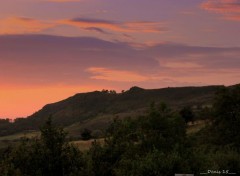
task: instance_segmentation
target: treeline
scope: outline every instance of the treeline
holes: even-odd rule
[[[0,122],[0,136],[4,136],[9,135],[23,131],[25,132],[34,130],[38,130],[39,128],[39,124],[41,123],[34,123],[37,121],[33,119],[23,118],[16,118],[14,121],[14,122],[9,119],[1,119]]]
[[[24,139],[18,147],[3,149],[0,161],[0,173],[4,176],[91,176],[171,176],[177,173],[193,173],[197,175],[208,170],[222,171],[239,174],[240,168],[240,86],[236,87],[224,88],[217,94],[213,108],[211,110],[211,118],[205,128],[196,133],[190,134],[186,134],[187,127],[186,122],[182,117],[187,114],[189,116],[191,115],[187,109],[178,113],[171,110],[167,105],[163,104],[156,105],[152,104],[148,114],[135,119],[130,118],[122,120],[115,119],[106,132],[105,142],[102,144],[95,141],[87,152],[82,152],[73,145],[67,142],[65,132],[60,128],[53,125],[50,118],[41,129],[41,137],[37,139],[33,140]]]

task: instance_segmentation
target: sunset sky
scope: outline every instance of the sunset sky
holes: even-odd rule
[[[77,93],[105,89],[126,90],[133,86],[139,86],[145,88],[155,88],[181,86],[228,85],[240,83],[240,0],[0,0],[0,118],[6,118],[25,117],[40,109],[46,104],[55,102],[64,99]]]

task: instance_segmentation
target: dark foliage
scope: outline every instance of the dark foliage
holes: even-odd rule
[[[84,129],[81,134],[82,139],[84,140],[88,140],[92,138],[91,132],[92,131],[88,129]]]
[[[235,86],[237,87],[226,88],[222,88],[218,93],[215,100],[214,107],[215,113],[215,117],[213,127],[215,131],[216,139],[220,144],[227,145],[233,145],[239,149],[240,152],[240,86]]]
[[[57,128],[53,126],[51,119],[49,119],[46,123],[41,129],[41,135],[40,139],[35,139],[34,141],[30,141],[24,138],[19,146],[6,152],[0,166],[0,171],[1,175],[6,176],[63,176],[67,175],[72,176],[77,176],[80,174],[84,174],[85,163],[83,159],[83,154],[75,147],[65,142],[65,137],[66,135],[61,128]]]
[[[190,134],[186,134],[187,125],[184,120],[179,114],[174,112],[164,103],[157,105],[153,102],[147,115],[143,115],[138,118],[115,119],[106,132],[105,141],[103,144],[95,141],[89,151],[82,153],[75,147],[66,142],[66,133],[60,128],[55,127],[50,118],[41,129],[41,138],[33,140],[23,139],[20,145],[14,148],[8,148],[0,150],[0,173],[4,176],[85,176],[171,176],[177,173],[193,173],[197,175],[210,169],[217,171],[228,170],[228,172],[239,174],[240,168],[239,138],[240,134],[239,127],[240,111],[239,107],[240,101],[240,87],[230,87],[232,88],[222,89],[217,95],[213,108],[203,112],[207,116],[212,116],[205,128],[196,133]],[[131,91],[136,92],[140,92],[145,91],[134,87]],[[91,132],[85,130],[86,136]]]
[[[181,109],[180,113],[181,117],[185,120],[186,123],[191,122],[193,123],[194,119],[194,114],[191,108],[192,107],[183,107],[185,108]]]

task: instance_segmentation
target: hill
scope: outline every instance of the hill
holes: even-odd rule
[[[0,135],[2,136],[24,131],[38,130],[41,125],[45,122],[47,118],[51,116],[55,124],[63,126],[71,132],[78,130],[78,132],[80,127],[85,127],[95,129],[103,128],[115,117],[123,118],[129,116],[137,116],[146,113],[151,103],[154,102],[158,104],[165,102],[173,108],[178,109],[184,106],[195,106],[195,107],[211,105],[215,93],[221,86],[206,86],[202,87],[183,87],[173,88],[151,89],[145,89],[137,87],[133,87],[127,91],[121,93],[117,93],[114,91],[97,91],[86,93],[80,93],[59,102],[58,102],[44,106],[41,110],[26,118],[18,119],[13,123],[5,124],[0,124]]]

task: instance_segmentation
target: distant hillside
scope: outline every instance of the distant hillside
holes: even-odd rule
[[[164,102],[168,104],[173,108],[180,108],[184,106],[199,106],[211,104],[215,93],[221,86],[206,86],[204,87],[186,87],[174,88],[152,89],[144,89],[137,87],[133,87],[128,91],[121,93],[116,93],[113,91],[98,91],[86,93],[80,93],[59,102],[47,105],[37,112],[25,119],[19,119],[14,123],[9,126],[0,126],[0,135],[3,135],[28,130],[36,130],[45,122],[47,118],[51,116],[56,124],[66,127],[78,123],[93,121],[102,117],[107,118],[125,114],[126,115],[134,114],[139,115],[146,112],[152,102],[158,103]]]

